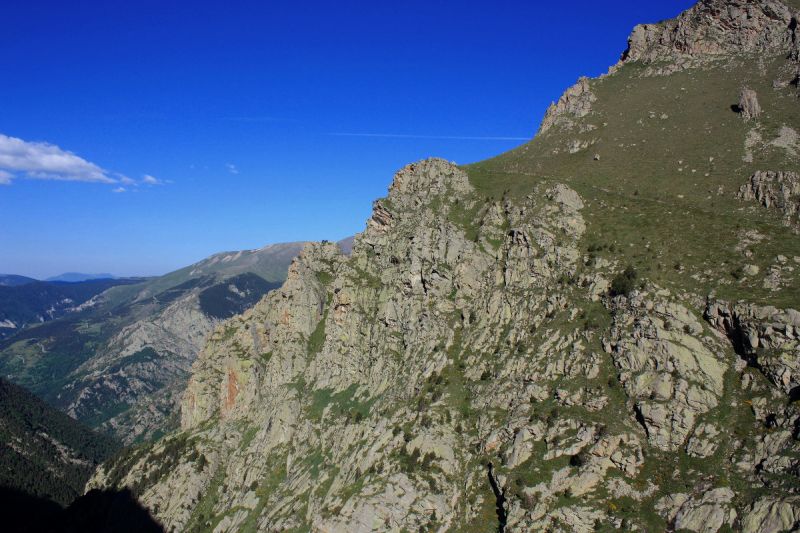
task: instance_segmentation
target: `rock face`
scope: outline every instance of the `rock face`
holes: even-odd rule
[[[408,165],[396,173],[387,197],[376,201],[364,231],[356,236],[349,257],[332,243],[309,244],[291,266],[285,284],[245,312],[218,325],[195,363],[181,406],[181,429],[154,444],[130,450],[99,470],[88,487],[130,487],[168,530],[372,532],[385,531],[766,531],[796,528],[800,463],[798,386],[797,281],[789,277],[773,307],[765,304],[774,294],[707,274],[718,261],[726,271],[748,251],[748,264],[758,265],[758,248],[792,233],[763,209],[747,209],[730,196],[684,198],[690,187],[738,187],[751,172],[721,177],[704,145],[663,180],[653,167],[639,179],[629,177],[649,161],[661,167],[672,144],[664,123],[693,120],[678,106],[663,120],[658,110],[641,115],[630,136],[617,123],[637,98],[650,101],[655,90],[670,94],[707,70],[682,71],[722,57],[783,49],[782,63],[793,46],[790,9],[780,2],[705,1],[677,19],[645,30],[620,68],[606,77],[629,90],[610,111],[603,100],[619,97],[598,81],[583,80],[552,107],[538,136],[497,163],[462,168],[435,158]],[[663,227],[656,236],[677,249],[678,255],[644,238],[648,229],[675,210],[692,225]],[[574,133],[598,135],[602,159],[562,148]],[[711,233],[716,200],[744,216]],[[757,221],[759,231],[741,228],[748,242],[718,245],[738,222]],[[727,98],[701,134],[734,121]],[[634,91],[660,56],[661,79],[645,79],[647,89]],[[723,154],[741,148],[745,131],[722,148]],[[615,222],[636,209],[634,223],[619,229]],[[562,158],[563,169],[539,165],[550,156]],[[772,99],[764,98],[764,117],[773,115]],[[703,171],[681,181],[673,175],[707,168]],[[795,249],[795,242],[778,242],[773,248]],[[602,181],[607,171],[622,185]]]
[[[540,126],[539,134],[543,134],[549,130],[555,125],[561,125],[567,127],[572,125],[572,118],[580,118],[589,114],[592,102],[596,99],[590,88],[589,82],[587,78],[581,78],[575,85],[571,87],[560,97],[558,101],[551,104],[547,110]]]
[[[773,307],[761,307],[749,304],[741,305],[733,305],[719,301],[710,301],[705,313],[709,321],[718,329],[731,339],[738,353],[747,359],[748,363],[758,367],[771,382],[788,394],[798,394],[800,385],[800,312],[792,309],[780,310]]]
[[[704,60],[735,53],[749,53],[772,54],[794,49],[797,45],[795,15],[792,9],[778,0],[702,0],[675,19],[657,24],[644,24],[635,27],[628,41],[628,48],[623,55],[623,61],[659,62],[673,60],[683,61],[694,58]]]
[[[694,499],[686,494],[676,494],[663,498],[657,503],[657,507],[664,512],[676,530],[684,530],[707,533],[713,533],[719,531],[721,527],[726,526],[730,527],[734,525],[737,515],[731,504],[735,494],[730,488],[720,488],[707,491]]]
[[[760,118],[761,114],[761,109],[756,92],[750,88],[744,87],[740,92],[738,108],[741,116],[745,121],[756,120]]]
[[[716,407],[723,392],[723,377],[728,365],[722,358],[714,353],[723,351],[713,338],[699,337],[704,330],[696,317],[685,308],[678,305],[633,299],[615,314],[615,327],[612,331],[613,338],[607,345],[620,372],[620,379],[646,429],[650,443],[660,449],[673,451],[683,446],[698,417]]]
[[[796,530],[800,517],[800,498],[795,497],[785,498],[776,498],[766,497],[756,502],[749,511],[748,515],[744,518],[742,532],[747,533],[764,533]]]
[[[800,175],[791,171],[758,171],[752,175],[748,183],[741,186],[737,194],[737,198],[744,200],[756,201],[765,208],[777,210],[781,212],[787,225],[798,225],[798,212],[800,212]]]
[[[182,427],[187,435],[208,435],[201,439],[187,438],[206,467],[182,463],[175,472],[142,491],[143,501],[159,505],[159,514],[170,528],[183,529],[198,519],[187,505],[208,490],[216,475],[230,488],[213,503],[214,513],[241,507],[241,511],[228,516],[224,529],[237,529],[250,520],[280,529],[308,524],[317,531],[371,531],[391,527],[417,529],[434,521],[448,527],[480,517],[480,508],[491,497],[481,456],[470,450],[510,446],[509,437],[523,426],[518,417],[531,409],[532,396],[557,377],[599,374],[597,356],[588,351],[582,333],[551,318],[565,313],[563,298],[547,296],[554,282],[575,270],[579,255],[574,244],[585,230],[580,196],[562,184],[537,190],[521,203],[501,202],[479,205],[465,172],[443,161],[429,160],[403,168],[395,177],[388,198],[378,201],[365,232],[357,236],[349,259],[334,244],[310,245],[291,267],[285,285],[251,310],[216,331],[195,366],[182,408]],[[631,417],[633,433],[600,435],[594,423],[584,427],[582,444],[566,446],[574,429],[555,419],[545,425],[554,438],[552,456],[574,455],[587,446],[598,459],[588,462],[585,476],[566,481],[589,492],[610,467],[634,473],[641,460],[635,423]],[[269,492],[258,489],[278,466],[287,472]],[[135,479],[118,464],[96,483],[121,475],[126,482]],[[507,411],[498,427],[481,414]],[[477,221],[478,232],[468,237],[464,220]],[[134,470],[147,467],[153,457],[135,458]],[[464,478],[475,501],[465,500],[463,483],[455,480]],[[496,366],[494,353],[504,353],[508,364]],[[305,502],[302,514],[284,498]],[[499,373],[490,383],[484,375]]]

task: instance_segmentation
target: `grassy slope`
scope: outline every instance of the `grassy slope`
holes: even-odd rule
[[[757,170],[795,170],[798,164],[779,148],[755,154],[754,163],[743,162],[745,136],[755,124],[742,121],[730,106],[737,103],[740,86],[747,85],[756,90],[765,113],[759,123],[764,139],[774,138],[783,123],[800,130],[800,106],[793,88],[776,91],[770,85],[784,59],[766,60],[765,72],[759,72],[755,58],[746,58],[741,64],[680,72],[666,77],[640,77],[643,66],[628,64],[615,74],[591,83],[597,100],[583,123],[596,125],[599,129],[586,133],[551,131],[508,153],[467,167],[473,184],[487,197],[528,195],[535,182],[565,182],[574,188],[587,200],[587,245],[614,245],[614,251],[605,253],[622,264],[632,263],[652,281],[703,293],[716,289],[718,296],[795,307],[800,298],[796,279],[776,294],[762,287],[762,275],[738,282],[730,273],[745,262],[759,265],[763,274],[779,253],[791,258],[800,254],[800,239],[781,224],[777,214],[734,198],[735,191]],[[741,229],[756,229],[769,238],[753,248],[754,256],[747,259],[735,249]],[[589,149],[570,155],[565,149],[567,139],[597,140]],[[690,274],[701,274],[701,280],[693,279]]]

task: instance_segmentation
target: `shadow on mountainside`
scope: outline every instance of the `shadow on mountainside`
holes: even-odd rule
[[[0,488],[0,500],[3,504],[2,530],[11,533],[161,533],[165,531],[145,508],[140,505],[130,490],[114,491],[93,490],[78,498],[65,509],[52,501],[9,488]]]
[[[50,500],[32,495],[13,488],[0,487],[0,502],[2,502],[2,530],[14,532],[33,532],[46,531],[53,518],[63,511],[60,505]]]

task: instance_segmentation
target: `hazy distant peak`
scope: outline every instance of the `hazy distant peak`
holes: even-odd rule
[[[44,281],[76,282],[103,279],[116,279],[115,275],[108,273],[103,273],[91,274],[75,272],[67,272],[56,276],[48,278]]]
[[[16,286],[23,285],[37,281],[36,279],[24,276],[8,274],[0,274],[0,286]]]

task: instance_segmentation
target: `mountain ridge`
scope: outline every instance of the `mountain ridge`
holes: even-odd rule
[[[798,5],[774,1],[704,0],[675,19],[634,31],[626,59],[601,79],[582,79],[555,103],[533,141],[495,158],[462,168],[435,158],[409,164],[395,174],[387,197],[378,200],[349,257],[332,243],[310,243],[292,264],[284,284],[246,312],[218,325],[196,362],[182,402],[180,430],[103,465],[87,487],[129,487],[169,530],[462,531],[784,531],[800,524],[797,427],[800,422],[800,314],[794,309],[800,289],[798,232],[780,211],[739,192],[759,172],[789,171],[798,164],[795,33]],[[755,119],[741,114],[742,85],[755,92],[763,112]],[[798,194],[773,182],[768,198],[782,198],[782,209],[795,204]]]

